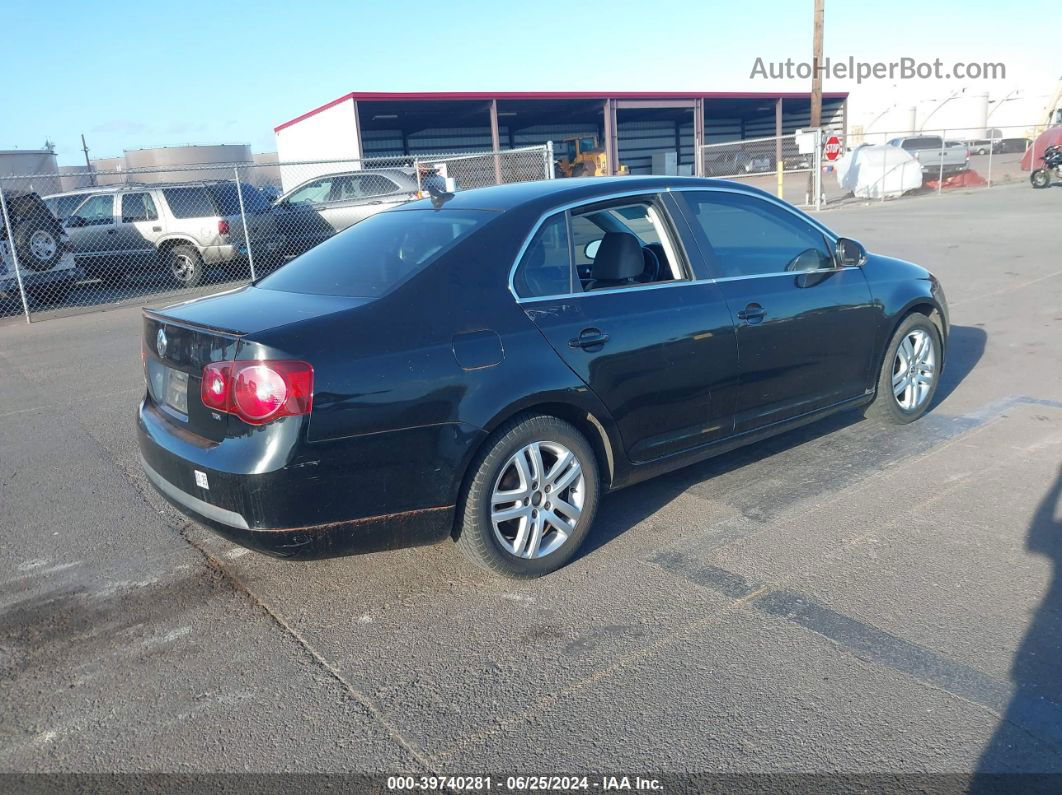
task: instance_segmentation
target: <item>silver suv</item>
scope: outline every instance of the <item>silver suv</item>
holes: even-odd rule
[[[266,266],[277,261],[283,248],[283,238],[278,234],[268,201],[255,187],[241,183],[238,193],[235,181],[214,181],[210,182],[144,185],[132,184],[79,190],[45,197],[45,202],[67,230],[77,262],[88,274],[108,283],[120,283],[129,272],[163,267],[176,284],[187,288],[201,283],[208,266],[221,265],[233,276],[247,275],[248,247],[240,210],[239,191],[246,211],[247,230],[256,265]]]

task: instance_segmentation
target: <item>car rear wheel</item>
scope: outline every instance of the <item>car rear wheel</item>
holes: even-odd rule
[[[167,262],[170,274],[180,287],[193,287],[198,285],[202,282],[204,275],[204,264],[198,250],[192,245],[182,244],[171,247],[167,254]]]
[[[550,415],[524,415],[508,422],[492,434],[470,468],[470,477],[459,505],[455,532],[457,545],[472,562],[494,573],[513,578],[534,578],[553,572],[570,560],[584,540],[596,513],[600,484],[596,458],[588,442],[573,425]]]
[[[919,418],[929,409],[938,387],[942,363],[942,348],[939,333],[934,323],[924,315],[916,313],[907,317],[900,325],[887,348],[878,381],[875,401],[868,407],[867,416],[895,424],[907,424]]]

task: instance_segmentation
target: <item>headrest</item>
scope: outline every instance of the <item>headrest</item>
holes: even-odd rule
[[[595,280],[603,280],[608,281],[634,278],[643,272],[645,265],[641,243],[634,234],[619,232],[608,232],[603,237],[591,268],[591,277]]]

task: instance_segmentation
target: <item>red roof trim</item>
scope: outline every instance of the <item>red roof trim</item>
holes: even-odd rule
[[[720,100],[737,99],[758,100],[771,99],[810,99],[810,94],[805,92],[644,92],[625,91],[621,92],[352,92],[279,125],[273,129],[277,132],[346,101],[398,102],[403,101],[433,101],[548,100],[639,99],[715,99]],[[823,99],[846,99],[849,92],[823,92]]]

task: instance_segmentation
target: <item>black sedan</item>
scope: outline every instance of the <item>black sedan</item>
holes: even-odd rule
[[[282,557],[327,556],[429,543],[452,537],[474,562],[503,575],[533,578],[568,562],[586,537],[602,494],[838,412],[858,408],[894,423],[909,423],[928,410],[939,382],[949,330],[946,303],[938,280],[918,265],[876,255],[767,193],[734,183],[690,178],[629,178],[548,181],[486,188],[419,201],[366,219],[248,287],[143,313],[143,351],[148,387],[138,417],[140,451],[149,481],[180,510],[240,544]]]

